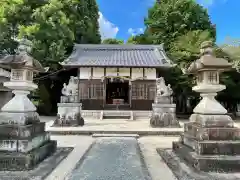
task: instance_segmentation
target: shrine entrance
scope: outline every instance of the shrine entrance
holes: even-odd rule
[[[118,109],[120,106],[123,107],[130,107],[130,92],[129,81],[128,79],[112,78],[106,78],[106,106],[111,107],[114,109]]]

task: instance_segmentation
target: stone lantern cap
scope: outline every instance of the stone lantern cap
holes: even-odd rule
[[[30,57],[29,53],[31,50],[31,43],[29,40],[23,39],[24,40],[20,40],[19,43],[18,49],[16,54],[12,55],[7,55],[4,57],[0,59],[0,67],[7,69],[19,69],[26,68],[33,71],[38,72],[45,72],[45,70],[39,61],[38,61],[31,56]]]
[[[212,69],[219,71],[224,71],[229,70],[232,68],[232,64],[227,61],[226,59],[220,58],[215,57],[215,56],[213,53],[213,43],[210,41],[206,41],[201,44],[201,55],[200,59],[196,60],[197,61],[192,62],[187,70],[187,73],[192,74],[194,74],[200,71]]]

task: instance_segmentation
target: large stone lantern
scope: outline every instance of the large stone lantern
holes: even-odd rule
[[[173,151],[188,162],[192,166],[198,170],[207,171],[219,171],[223,172],[228,171],[240,170],[239,162],[240,164],[240,132],[238,127],[234,127],[234,123],[230,116],[227,115],[227,111],[219,102],[215,100],[216,93],[226,89],[225,85],[219,84],[219,74],[224,71],[231,69],[232,65],[222,58],[216,58],[213,54],[212,46],[211,42],[204,42],[201,46],[201,57],[190,65],[186,72],[196,75],[197,79],[197,85],[192,88],[194,91],[199,92],[202,98],[198,105],[194,109],[194,114],[191,115],[190,122],[184,124],[184,133],[181,137],[179,142],[173,142]]]
[[[37,85],[33,83],[33,73],[36,73],[40,71],[44,71],[44,69],[38,61],[31,57],[28,53],[30,51],[31,45],[30,41],[26,40],[20,40],[17,55],[9,55],[0,60],[0,65],[2,68],[11,69],[11,74],[10,81],[3,84],[11,90],[16,95],[11,100],[2,107],[0,114],[0,138],[1,136],[0,145],[0,170],[23,170],[32,169],[37,164],[51,154],[56,150],[56,142],[50,140],[50,136],[49,133],[45,132],[45,123],[40,122],[38,113],[36,112],[36,108],[32,102],[28,99],[27,95],[32,91],[36,89]]]
[[[2,112],[7,112],[8,115],[11,111],[15,113],[11,113],[11,117],[12,118],[1,119],[0,122],[11,123],[25,124],[25,121],[33,121],[36,119],[38,119],[35,105],[28,99],[27,95],[31,93],[29,92],[37,89],[37,85],[33,83],[33,73],[44,71],[44,69],[39,62],[28,55],[31,46],[31,42],[27,40],[21,40],[19,44],[18,51],[16,55],[10,55],[0,60],[0,67],[11,69],[10,81],[4,83],[4,86],[8,88],[14,90],[12,91],[15,95],[9,102],[2,107]],[[14,112],[22,112],[20,116],[18,113],[16,118],[13,118],[12,115],[17,114]]]
[[[202,98],[199,104],[194,108],[193,112],[197,114],[207,114],[212,115],[217,114],[226,114],[227,110],[217,101],[216,101],[214,97],[218,94],[216,93],[219,92],[225,89],[226,87],[225,85],[219,84],[219,76],[221,72],[228,70],[232,68],[232,65],[226,60],[221,58],[217,58],[213,56],[213,50],[211,46],[211,42],[204,42],[201,46],[201,50],[200,50],[202,55],[201,58],[197,60],[193,63],[190,66],[187,70],[187,73],[191,74],[195,74],[197,82],[197,85],[192,88],[194,91],[199,92]],[[227,116],[225,116],[226,120],[229,119]],[[204,117],[208,117],[206,116],[201,116]]]

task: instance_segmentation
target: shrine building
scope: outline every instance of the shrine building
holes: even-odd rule
[[[104,44],[75,44],[72,54],[61,64],[65,68],[78,68],[79,90],[79,99],[82,104],[82,109],[85,110],[142,110],[140,111],[147,110],[148,111],[152,109],[152,103],[154,102],[156,87],[156,78],[159,77],[159,72],[172,66],[171,60],[167,56],[162,45],[116,45],[112,44],[108,45]]]

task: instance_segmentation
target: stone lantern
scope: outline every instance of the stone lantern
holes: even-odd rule
[[[231,69],[232,65],[222,58],[217,58],[213,55],[212,42],[204,42],[201,46],[201,57],[190,65],[190,66],[185,72],[197,75],[197,85],[192,88],[194,91],[199,92],[202,98],[198,105],[194,109],[194,114],[191,115],[190,122],[184,124],[184,132],[179,142],[173,142],[173,152],[192,166],[198,170],[207,171],[217,171],[226,172],[235,170],[239,171],[240,169],[239,162],[240,164],[240,131],[238,127],[234,127],[234,123],[230,116],[227,115],[227,111],[215,98],[217,93],[225,89],[225,85],[219,84],[219,74],[224,71]]]
[[[46,157],[56,151],[56,142],[50,140],[50,136],[49,133],[45,132],[45,123],[40,121],[35,105],[28,99],[27,95],[38,87],[37,85],[33,83],[33,74],[44,70],[40,63],[29,55],[28,53],[31,49],[31,43],[27,40],[21,40],[19,43],[18,52],[14,55],[9,55],[0,60],[0,67],[7,69],[11,69],[10,81],[3,84],[11,90],[15,96],[11,100],[2,107],[0,114],[0,138],[1,136],[0,145],[0,170],[24,170],[31,169]]]
[[[194,91],[199,92],[202,98],[200,102],[195,108],[193,112],[199,114],[225,114],[228,112],[227,111],[219,102],[215,100],[215,95],[216,97],[217,93],[225,89],[225,85],[223,85],[219,84],[219,76],[221,72],[228,70],[232,68],[231,64],[227,62],[227,60],[221,58],[217,58],[213,56],[213,50],[211,46],[211,42],[204,42],[201,46],[201,58],[190,65],[191,66],[187,69],[187,73],[191,74],[195,74],[197,81],[197,85],[192,88]],[[229,118],[225,116],[227,120]]]

